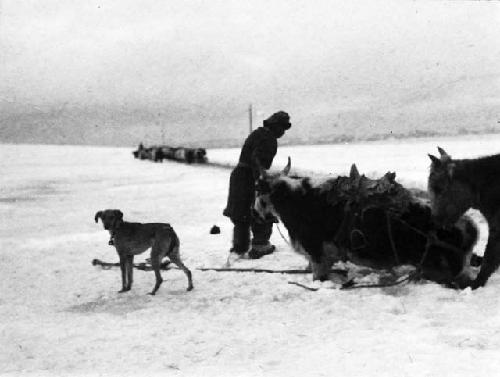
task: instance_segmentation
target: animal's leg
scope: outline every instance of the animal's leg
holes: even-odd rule
[[[152,248],[151,253],[151,261],[153,270],[154,270],[156,281],[155,285],[150,295],[155,295],[155,294],[161,285],[163,281],[160,270],[160,265],[162,256],[159,249],[159,246],[155,244]]]
[[[428,263],[422,263],[417,268],[414,275],[419,278],[427,279],[446,286],[462,289],[471,285],[472,280],[470,276],[469,255],[466,254],[467,251],[462,251],[459,245],[456,250],[447,247],[432,246],[425,250],[424,259],[426,255],[435,256],[435,259],[428,260]]]
[[[465,270],[453,278],[451,283],[449,285],[454,288],[463,289],[473,285],[474,281],[471,279],[470,274],[468,271],[469,270]]]
[[[311,265],[312,265],[313,280],[317,280],[324,281],[328,280],[328,270],[329,272],[331,266],[328,266],[324,261],[316,262],[312,261]]]
[[[134,257],[133,255],[129,255],[128,254],[126,264],[127,262],[127,290],[130,290],[132,286],[133,280],[133,265]]]
[[[326,241],[321,244],[312,243],[303,248],[310,257],[310,262],[309,264],[312,269],[313,275],[313,280],[317,280],[324,281],[329,279],[329,276],[332,265],[337,262],[345,259],[346,252],[340,248],[333,242],[326,242]]]
[[[495,229],[490,229],[490,233],[482,262],[479,273],[476,278],[471,284],[471,289],[476,289],[485,285],[488,279],[492,273],[496,271],[496,270],[500,264],[500,233]]]
[[[190,270],[184,265],[180,258],[178,247],[176,247],[169,257],[172,263],[176,264],[186,275],[188,280],[188,286],[187,291],[191,291],[194,288],[192,280],[192,274]]]
[[[331,256],[330,253],[325,251],[321,244],[314,245],[310,245],[304,246],[305,251],[310,255],[310,264],[312,268],[313,276],[313,280],[318,280],[323,281],[328,280],[329,272],[334,260]]]
[[[124,255],[120,255],[120,265],[122,281],[122,289],[118,292],[120,293],[128,291],[130,288],[127,287],[127,263],[126,258],[128,258]]]
[[[450,285],[456,288],[463,289],[471,285],[472,281],[473,281],[472,277],[471,260],[472,256],[472,252],[469,252],[469,254],[462,258],[462,265],[459,273],[455,275],[451,281]],[[453,266],[448,262],[449,267]],[[452,268],[452,273],[454,272]]]

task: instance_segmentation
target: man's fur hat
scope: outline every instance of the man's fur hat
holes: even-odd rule
[[[266,127],[272,128],[273,126],[278,125],[284,127],[286,131],[287,130],[291,127],[290,118],[289,114],[283,111],[278,111],[270,116],[270,117],[263,121],[263,125]]]

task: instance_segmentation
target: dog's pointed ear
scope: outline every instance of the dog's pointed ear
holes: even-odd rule
[[[101,218],[102,220],[102,213],[103,213],[102,211],[98,211],[95,215],[95,222],[98,223],[98,219]]]
[[[119,210],[115,210],[114,212],[116,216],[116,217],[118,220],[122,220],[123,218],[123,213]]]
[[[440,159],[433,155],[429,154],[428,155],[430,159],[431,159],[432,163],[438,166],[439,166],[441,162]]]
[[[452,159],[450,155],[442,148],[438,146],[437,148],[440,154],[441,160],[442,161],[444,162],[449,161]]]

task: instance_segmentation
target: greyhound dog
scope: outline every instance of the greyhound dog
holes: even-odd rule
[[[151,247],[151,262],[156,278],[156,283],[150,295],[155,295],[163,281],[160,271],[160,265],[163,258],[168,257],[172,263],[176,264],[186,275],[188,279],[188,291],[193,290],[192,276],[191,272],[182,262],[180,257],[179,248],[180,242],[173,228],[168,223],[135,223],[123,221],[123,214],[120,210],[112,209],[106,209],[95,214],[95,222],[97,223],[99,218],[101,219],[104,227],[111,234],[110,244],[114,245],[119,256],[122,279],[122,288],[119,292],[125,292],[131,290],[133,279],[133,262],[134,256],[142,253]]]

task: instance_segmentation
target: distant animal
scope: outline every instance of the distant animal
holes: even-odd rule
[[[185,162],[187,162],[189,164],[195,162],[195,149],[191,148],[184,148],[184,154]]]
[[[500,263],[500,154],[472,159],[454,159],[439,146],[440,158],[430,154],[431,163],[428,184],[432,213],[437,223],[444,225],[454,224],[461,215],[470,208],[478,209],[487,221],[489,229],[489,235],[480,270],[476,278],[472,280],[463,282],[462,287],[469,286],[473,289],[484,286],[492,273],[496,271]]]
[[[152,147],[151,148],[151,155],[150,157],[152,161],[157,162],[163,162],[164,157],[163,154],[162,147],[160,146],[154,146]]]
[[[163,258],[168,257],[172,263],[176,264],[186,275],[188,280],[187,292],[193,289],[192,277],[192,273],[181,261],[179,249],[180,244],[179,239],[171,225],[166,223],[136,223],[123,221],[123,214],[120,210],[114,209],[106,209],[95,214],[95,222],[97,223],[99,218],[101,219],[105,230],[108,230],[111,236],[110,244],[114,245],[119,256],[122,281],[122,288],[119,292],[125,292],[131,289],[133,281],[133,264],[134,256],[142,253],[151,247],[151,264],[155,274],[156,280],[155,286],[150,294],[154,296],[163,281],[160,271],[160,266]]]
[[[178,148],[176,148],[174,152],[174,159],[180,161],[186,161],[186,148],[180,147]]]
[[[161,149],[161,154],[163,159],[167,159],[171,160],[174,159],[175,151],[178,149],[176,148],[175,148],[167,146],[162,146]]]
[[[144,150],[144,147],[142,143],[140,143],[137,150],[132,152],[134,156],[134,158],[140,158],[141,155],[143,150]]]
[[[430,207],[417,201],[410,203],[407,211],[397,218],[391,219],[382,208],[367,207],[363,212],[353,216],[349,209],[349,203],[338,194],[345,183],[353,179],[360,179],[357,169],[352,169],[350,177],[340,177],[324,180],[316,184],[308,177],[287,177],[291,165],[289,160],[287,167],[280,174],[270,174],[262,170],[257,186],[257,195],[255,203],[255,211],[263,218],[276,215],[287,228],[293,249],[309,258],[314,280],[326,280],[333,262],[347,261],[364,266],[381,269],[390,269],[396,266],[406,264],[421,267],[424,278],[446,285],[453,286],[456,280],[467,274],[473,247],[477,239],[478,230],[470,218],[464,217],[451,229],[435,228],[431,220]],[[443,243],[432,244],[426,254],[426,248],[428,239],[425,235],[430,231],[435,231],[437,239]],[[384,176],[385,180],[395,179],[394,173]],[[332,201],[332,196],[338,198]],[[445,243],[451,247],[444,247]]]
[[[195,148],[194,155],[195,155],[194,160],[199,163],[203,163],[207,162],[207,160],[206,153],[207,155],[206,149],[202,148]]]

